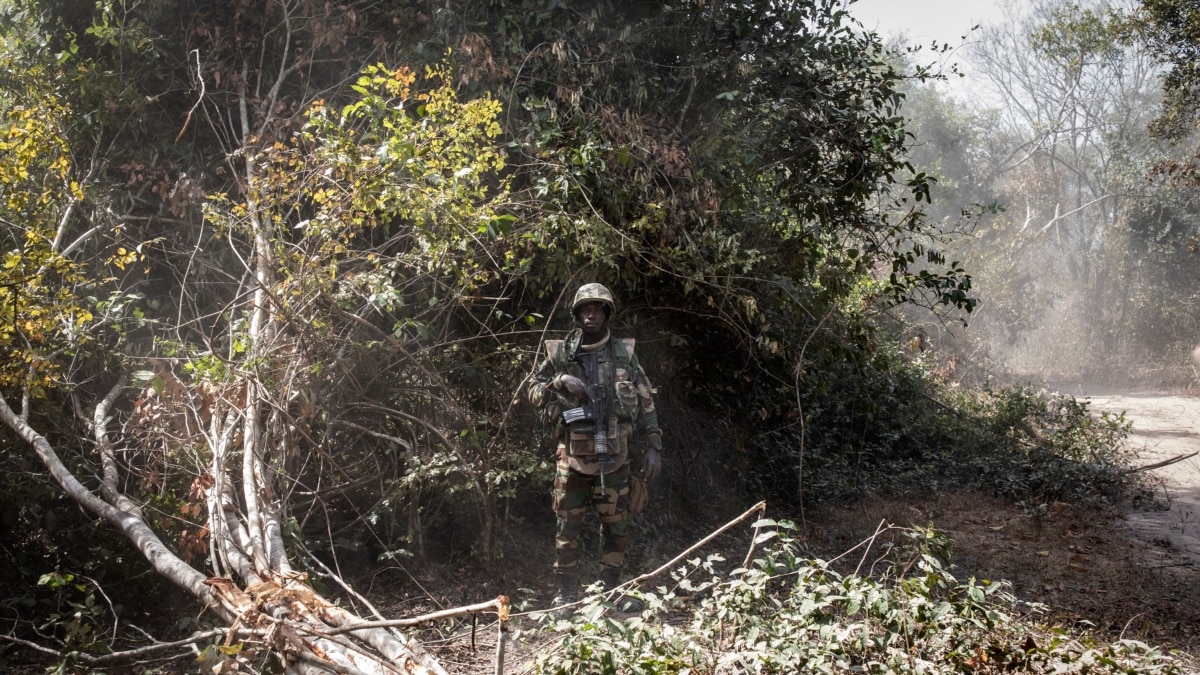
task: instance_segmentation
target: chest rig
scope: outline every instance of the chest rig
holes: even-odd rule
[[[628,441],[633,421],[637,418],[640,408],[636,392],[637,368],[634,358],[635,340],[610,338],[603,347],[594,351],[579,349],[579,335],[573,335],[565,341],[551,340],[546,342],[547,353],[557,374],[571,374],[585,382],[587,394],[578,400],[564,401],[557,423],[559,437],[571,456],[583,464],[599,464],[596,468],[601,476],[626,461]]]

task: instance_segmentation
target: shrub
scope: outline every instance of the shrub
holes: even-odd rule
[[[532,667],[541,674],[794,673],[954,673],[1007,671],[1073,673],[1184,673],[1178,660],[1142,643],[1128,640],[1100,644],[1044,628],[1023,618],[1023,610],[1039,611],[1039,606],[1020,607],[1004,583],[955,579],[935,552],[945,547],[945,537],[934,530],[905,530],[911,545],[894,547],[887,558],[886,572],[876,577],[837,574],[826,561],[808,558],[789,536],[791,525],[783,523],[758,539],[770,545],[749,564],[722,577],[715,570],[722,559],[692,560],[675,572],[676,587],[642,595],[650,609],[643,615],[623,620],[612,617],[606,604],[597,599],[571,621],[556,649],[543,653]]]

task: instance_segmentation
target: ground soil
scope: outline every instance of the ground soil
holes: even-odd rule
[[[872,499],[849,507],[825,508],[806,514],[809,539],[815,553],[833,557],[870,538],[881,524],[935,527],[953,539],[952,572],[956,577],[1009,581],[1017,598],[1040,607],[1038,620],[1103,639],[1132,638],[1174,650],[1194,664],[1200,652],[1200,527],[1200,460],[1199,456],[1142,472],[1149,495],[1102,511],[1060,503],[1050,504],[1044,513],[1029,513],[1017,505],[986,495],[957,493],[922,499]],[[1200,397],[1156,392],[1116,392],[1073,385],[1063,391],[1089,401],[1095,412],[1124,413],[1133,426],[1130,444],[1139,453],[1134,466],[1152,465],[1200,450]],[[452,673],[495,673],[496,625],[482,623],[476,627],[452,624],[420,636]],[[541,563],[519,562],[505,570],[503,584],[526,609],[545,606],[553,594],[553,580]],[[553,637],[532,629],[508,644],[506,673],[527,673],[525,663],[540,650],[552,647]],[[473,581],[480,575],[464,571],[458,591],[464,602],[494,595],[496,577],[485,587]],[[710,549],[725,547],[726,557],[739,558],[737,536],[716,540]],[[519,629],[537,628],[532,616],[518,611],[512,626]],[[872,557],[857,552],[846,560],[853,566]],[[412,617],[415,606],[384,613]]]
[[[957,494],[910,502],[872,501],[858,505],[848,514],[822,514],[822,527],[840,537],[867,532],[883,520],[897,524],[932,525],[953,538],[956,576],[1009,580],[1020,599],[1044,604],[1048,622],[1088,630],[1103,638],[1133,638],[1185,652],[1192,657],[1200,655],[1200,502],[1200,440],[1200,397],[1186,393],[1118,390],[1077,384],[1060,386],[1058,390],[1087,402],[1095,413],[1123,414],[1132,425],[1128,443],[1135,454],[1134,467],[1164,466],[1135,471],[1146,489],[1126,502],[1101,511],[1059,503],[1051,504],[1044,514],[1028,513],[1018,506],[986,495]]]
[[[1137,454],[1139,466],[1149,466],[1161,463],[1166,465],[1144,472],[1153,491],[1155,499],[1136,503],[1127,514],[1128,525],[1142,540],[1156,542],[1181,561],[1200,564],[1200,436],[1200,396],[1186,393],[1167,393],[1150,390],[1116,390],[1076,385],[1071,393],[1081,399],[1090,401],[1093,411],[1124,415],[1133,424],[1129,444]]]

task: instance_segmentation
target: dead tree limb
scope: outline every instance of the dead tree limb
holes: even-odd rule
[[[1167,466],[1189,459],[1198,455],[1200,451],[1179,455],[1163,461],[1144,466],[1137,467],[1124,471],[1122,475],[1128,475],[1144,471],[1153,470]]]

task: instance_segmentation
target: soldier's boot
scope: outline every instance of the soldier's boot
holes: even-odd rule
[[[612,599],[613,607],[618,611],[624,613],[639,613],[645,610],[645,603],[640,599],[625,594],[621,594]],[[601,582],[606,590],[613,589],[620,585],[620,578],[621,568],[617,567],[603,567],[601,574]]]
[[[570,618],[575,612],[576,606],[564,607],[562,605],[573,605],[578,599],[579,576],[572,574],[558,574],[559,588],[557,595],[553,598],[553,605],[558,608],[553,613],[555,619],[564,620]]]

